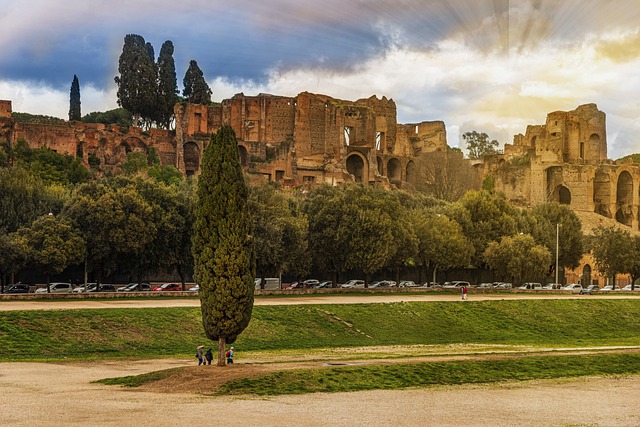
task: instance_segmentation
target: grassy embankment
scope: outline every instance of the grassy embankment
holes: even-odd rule
[[[240,359],[249,354],[258,360],[261,355],[284,353],[315,354],[352,347],[408,345],[444,346],[454,344],[482,346],[571,347],[640,345],[640,300],[532,300],[455,303],[450,302],[293,306],[255,306],[252,322],[236,343]],[[122,358],[191,357],[197,343],[207,343],[200,324],[199,308],[151,308],[147,309],[118,309],[0,312],[0,360],[76,360]],[[471,362],[407,363],[378,366],[351,366],[273,373],[262,378],[238,380],[222,387],[220,392],[279,393],[356,390],[372,388],[399,388],[423,385],[587,375],[616,375],[640,373],[640,355],[600,354],[596,356],[576,356],[532,357],[504,360],[483,360]],[[155,373],[150,376],[119,381],[131,385],[160,378],[171,373]]]

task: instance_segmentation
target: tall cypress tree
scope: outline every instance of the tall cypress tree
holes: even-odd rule
[[[183,81],[184,90],[183,91],[183,95],[187,98],[188,102],[196,104],[202,104],[206,105],[211,103],[211,98],[212,92],[206,81],[200,68],[195,60],[191,60]]]
[[[69,117],[69,121],[81,121],[81,108],[80,91],[79,82],[77,77],[74,73],[74,75],[70,91],[70,102]]]
[[[173,113],[173,109],[178,100],[178,93],[177,82],[174,58],[173,60],[174,47],[172,41],[165,41],[162,46],[159,54],[157,66],[158,70],[158,88],[157,111],[157,120],[164,128],[169,129]]]
[[[234,342],[239,334],[248,326],[251,316],[254,297],[255,258],[252,223],[248,207],[248,191],[242,174],[236,137],[232,128],[228,125],[222,127],[212,138],[204,152],[201,173],[199,177],[193,236],[194,278],[199,284],[203,327],[207,336],[212,340],[218,340],[218,366],[225,366],[225,344]]]
[[[118,86],[117,96],[119,105],[133,114],[134,118],[134,124],[138,126],[138,120],[140,116],[147,119],[153,119],[155,112],[155,104],[157,88],[157,73],[153,55],[153,49],[151,45],[145,42],[144,37],[134,34],[125,35],[123,50],[119,59],[119,65],[118,70],[121,76],[116,76],[114,80]]]

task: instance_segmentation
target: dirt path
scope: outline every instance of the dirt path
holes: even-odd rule
[[[272,426],[376,426],[388,425],[411,426],[570,426],[640,426],[640,406],[637,398],[640,394],[640,376],[617,378],[589,378],[553,381],[536,381],[475,386],[461,386],[395,391],[376,391],[262,398],[240,397],[206,397],[194,394],[169,394],[146,391],[137,391],[90,383],[96,379],[138,374],[154,370],[192,364],[192,360],[152,360],[148,361],[66,364],[0,363],[0,425],[7,426],[176,426],[199,425]],[[192,371],[206,371],[218,377],[220,368],[208,367],[193,367]],[[230,368],[242,370],[242,364]]]
[[[171,307],[199,307],[200,303],[198,298],[144,299],[123,299],[95,299],[61,300],[50,301],[46,300],[0,300],[0,311],[29,310],[78,309]],[[313,304],[344,304],[437,301],[461,301],[458,294],[415,295],[404,293],[405,294],[373,295],[336,295],[310,296],[306,295],[282,297],[256,298],[255,305],[290,305]],[[487,301],[525,299],[593,299],[597,298],[616,299],[626,299],[633,298],[640,299],[640,295],[577,295],[504,293],[506,294],[473,294],[469,295],[469,301]]]

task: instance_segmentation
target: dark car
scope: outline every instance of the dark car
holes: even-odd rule
[[[23,284],[15,284],[13,285],[9,285],[9,286],[5,288],[4,293],[7,294],[29,293],[29,285]]]
[[[150,291],[151,289],[150,285],[147,283],[129,283],[127,286],[120,288],[117,289],[118,292],[133,292]]]
[[[181,284],[175,283],[165,283],[153,289],[155,291],[182,291],[182,288]]]

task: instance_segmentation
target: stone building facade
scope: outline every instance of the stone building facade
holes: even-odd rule
[[[386,185],[402,186],[412,175],[415,157],[423,153],[445,150],[447,146],[445,125],[442,121],[424,122],[412,124],[397,124],[396,104],[392,99],[372,97],[355,101],[340,100],[328,96],[303,92],[293,98],[263,94],[255,96],[236,95],[214,106],[181,103],[175,105],[176,131],[152,130],[146,132],[134,127],[122,129],[118,126],[72,122],[56,125],[34,125],[16,122],[11,117],[11,101],[0,101],[0,138],[14,143],[23,138],[32,148],[46,146],[60,153],[81,157],[87,165],[91,157],[98,160],[103,171],[115,168],[124,163],[128,152],[145,152],[152,148],[158,153],[162,165],[173,165],[188,176],[199,173],[202,154],[212,135],[223,125],[231,125],[237,135],[242,164],[248,172],[264,180],[275,181],[291,187],[324,183],[337,184],[345,182],[382,183]]]

